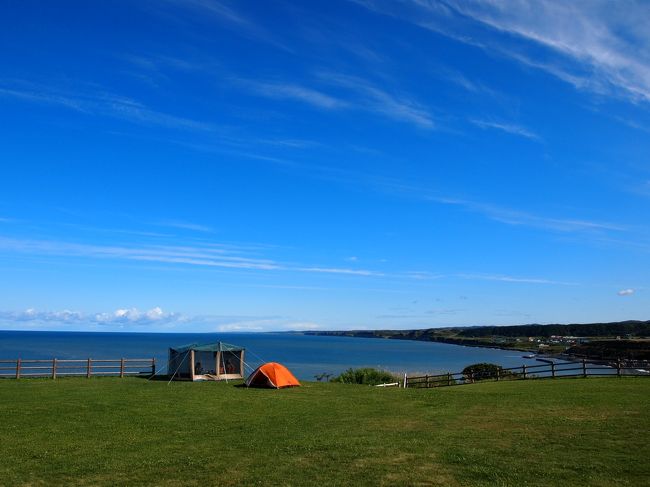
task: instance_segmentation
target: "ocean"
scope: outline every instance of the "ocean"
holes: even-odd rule
[[[461,346],[447,344],[415,341],[304,335],[296,333],[224,333],[214,334],[62,332],[24,331],[0,331],[0,359],[83,359],[156,358],[159,370],[164,374],[167,362],[168,348],[191,343],[203,343],[221,341],[246,347],[246,362],[252,369],[264,362],[273,361],[283,363],[301,380],[314,380],[316,375],[326,373],[335,375],[349,368],[366,367],[382,368],[396,373],[420,374],[430,374],[461,371],[465,366],[480,362],[487,362],[509,367],[538,364],[533,360],[523,358],[524,353],[515,351]]]

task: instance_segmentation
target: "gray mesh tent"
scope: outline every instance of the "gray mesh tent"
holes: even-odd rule
[[[244,358],[245,348],[219,341],[205,344],[189,344],[169,349],[168,373],[174,380],[219,380],[242,379],[244,375]]]

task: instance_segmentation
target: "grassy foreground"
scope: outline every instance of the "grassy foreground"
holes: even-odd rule
[[[226,383],[171,383],[114,378],[0,381],[0,484],[5,485],[341,485],[631,485],[650,485],[650,380],[641,378],[577,379],[503,382],[424,390],[387,389],[340,384],[307,383],[301,388],[280,391],[238,388]]]

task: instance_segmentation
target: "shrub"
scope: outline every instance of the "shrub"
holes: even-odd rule
[[[501,366],[490,363],[477,363],[465,367],[462,372],[466,379],[477,381],[489,379],[504,378],[513,378],[517,375],[510,371],[505,371]]]
[[[367,368],[353,369],[351,368],[332,379],[332,382],[337,382],[349,384],[357,384],[376,385],[384,383],[390,383],[399,381],[396,376],[389,372],[372,368]]]

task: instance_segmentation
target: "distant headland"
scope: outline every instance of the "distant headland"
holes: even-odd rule
[[[392,330],[305,331],[304,334],[315,335],[340,336],[429,341],[467,346],[509,349],[548,354],[562,354],[595,360],[619,360],[650,361],[650,321],[629,320],[617,322],[574,324],[532,324],[505,326],[478,326]]]

